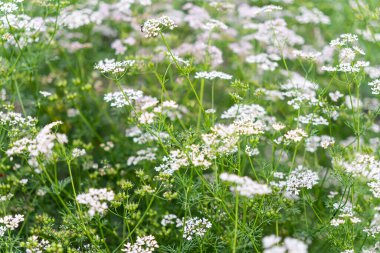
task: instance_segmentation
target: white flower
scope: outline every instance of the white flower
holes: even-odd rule
[[[94,69],[98,70],[102,73],[118,74],[121,73],[125,72],[128,68],[132,67],[135,63],[135,61],[133,60],[117,61],[114,59],[103,59],[105,60],[101,60],[95,65]]]
[[[0,224],[2,224],[7,228],[11,230],[13,230],[17,228],[22,221],[24,221],[24,215],[17,214],[13,216],[12,215],[8,215],[1,218],[0,219]]]
[[[40,94],[44,97],[48,97],[52,95],[52,93],[45,91],[40,91]]]
[[[120,107],[122,107],[131,105],[133,101],[135,101],[138,99],[143,97],[143,92],[138,90],[138,91],[131,89],[125,89],[122,91],[110,93],[105,94],[104,99],[107,103],[108,101],[112,107],[122,108]]]
[[[212,225],[206,218],[201,218],[195,217],[187,220],[186,220],[184,228],[183,237],[184,238],[190,241],[191,240],[196,236],[203,237],[207,231],[209,229],[213,226]]]
[[[125,244],[123,249],[122,250],[123,252],[130,253],[150,253],[154,252],[155,249],[159,247],[156,240],[154,236],[150,235],[148,236],[146,236],[142,237],[138,236],[135,243],[133,244],[129,243]]]
[[[216,78],[224,79],[228,80],[232,79],[232,76],[222,72],[216,71],[212,71],[210,72],[198,72],[195,74],[195,78],[198,79],[203,79],[201,78],[212,80]]]
[[[143,25],[141,30],[145,35],[146,38],[157,37],[161,31],[165,28],[172,30],[176,27],[176,25],[172,19],[167,16],[161,16],[160,18],[156,19],[150,19],[146,21]]]
[[[83,149],[78,148],[74,148],[72,151],[72,157],[75,158],[86,155],[86,151]]]
[[[341,219],[340,219],[335,218],[331,220],[330,223],[332,226],[336,227],[340,225],[345,223],[345,220]]]
[[[230,182],[235,184],[237,185],[230,188],[232,192],[236,192],[241,195],[244,196],[251,198],[255,196],[255,195],[259,195],[270,194],[272,191],[270,187],[265,184],[260,184],[252,180],[248,177],[242,177],[232,174],[225,173],[221,173],[219,178],[223,181]]]
[[[112,201],[113,200],[115,195],[113,191],[109,191],[105,188],[99,189],[90,188],[88,192],[89,193],[84,193],[77,195],[76,199],[79,204],[84,204],[88,206],[89,208],[88,214],[92,217],[96,214],[104,214],[108,208],[108,206],[106,202]]]
[[[378,95],[379,93],[380,95],[380,79],[376,79],[367,84],[370,86],[371,86],[372,94]]]
[[[304,130],[297,128],[298,129],[291,130],[287,132],[284,136],[286,140],[294,142],[299,142],[304,138],[308,136]]]

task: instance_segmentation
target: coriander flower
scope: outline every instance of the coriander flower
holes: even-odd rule
[[[165,28],[172,30],[176,27],[176,25],[172,19],[167,16],[161,16],[160,18],[156,19],[150,19],[145,22],[140,30],[144,33],[146,38],[157,37],[161,31]]]
[[[135,61],[133,60],[117,61],[114,59],[103,59],[105,60],[101,60],[95,65],[94,69],[99,71],[104,74],[106,73],[113,74],[117,74],[125,72],[127,68],[132,67],[135,63]]]
[[[216,71],[212,71],[210,72],[197,72],[195,75],[195,79],[203,79],[201,78],[212,80],[216,78],[218,78],[228,80],[232,79],[232,76],[228,74],[222,72]]]
[[[204,218],[201,218],[196,217],[186,220],[184,228],[183,237],[184,238],[190,241],[191,240],[196,236],[203,237],[205,234],[212,226],[211,221],[210,223],[208,219]]]
[[[376,95],[380,94],[380,79],[376,79],[371,82],[367,84],[370,86],[371,86],[372,94]]]
[[[128,243],[124,245],[124,249],[120,250],[123,252],[130,253],[150,253],[154,252],[155,249],[159,247],[156,240],[154,236],[150,235],[148,236],[144,236],[142,237],[138,236],[136,241],[134,244]]]

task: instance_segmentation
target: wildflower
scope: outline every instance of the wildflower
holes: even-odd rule
[[[9,14],[17,11],[18,10],[18,6],[14,3],[8,3],[0,2],[0,11],[4,13],[5,14]]]
[[[291,130],[287,132],[284,136],[286,140],[293,142],[299,142],[304,138],[308,136],[304,130],[297,128],[298,129]]]
[[[156,248],[160,248],[159,247],[156,240],[154,236],[150,235],[146,236],[144,236],[142,237],[138,236],[135,243],[133,244],[129,243],[125,244],[123,249],[122,250],[123,252],[130,253],[150,253],[154,252]]]
[[[40,91],[40,94],[44,97],[48,97],[52,95],[52,93],[45,91]]]
[[[302,13],[294,18],[300,23],[305,24],[310,24],[308,23],[315,24],[330,24],[330,18],[322,13],[321,11],[316,8],[314,8],[310,10],[305,7],[301,6],[299,10]]]
[[[196,236],[203,237],[205,234],[212,226],[211,222],[210,222],[205,218],[201,218],[196,217],[186,220],[184,227],[183,238],[190,241],[191,240]]]
[[[339,226],[340,225],[345,223],[345,220],[341,219],[337,219],[335,218],[331,220],[330,224],[335,227]]]
[[[352,43],[358,41],[358,36],[354,34],[343,34],[339,36],[340,37],[336,39],[331,41],[330,44],[330,46],[335,47],[340,46],[344,46],[350,43]]]
[[[83,149],[78,148],[74,148],[72,151],[72,157],[74,158],[78,158],[78,157],[86,155],[86,151]]]
[[[123,91],[105,94],[104,99],[107,103],[108,101],[112,107],[122,108],[121,107],[132,105],[130,104],[134,101],[144,96],[142,91],[136,91],[132,89],[124,89]]]
[[[176,215],[172,214],[166,214],[161,221],[161,225],[165,227],[169,225],[171,225],[175,224],[177,228],[180,227],[182,227],[183,223],[181,219],[179,219]]]
[[[210,72],[198,72],[195,74],[195,78],[198,79],[203,79],[201,78],[212,80],[216,78],[224,79],[228,80],[232,79],[232,76],[222,72],[216,71],[212,71]]]
[[[274,235],[269,235],[271,236],[267,236],[263,237],[263,245],[264,249],[263,253],[281,253],[285,252],[294,253],[307,253],[308,251],[308,245],[303,242],[300,240],[293,238],[289,237],[285,238],[282,242],[282,238]]]
[[[4,227],[8,229],[12,230],[16,229],[19,225],[20,223],[24,221],[24,215],[17,214],[13,216],[12,215],[8,215],[0,218],[0,224],[3,224]]]
[[[88,206],[89,207],[88,214],[92,217],[96,214],[104,214],[105,212],[108,208],[107,202],[111,201],[113,200],[115,195],[113,191],[109,191],[105,188],[99,189],[90,188],[88,192],[77,195],[76,199],[79,204],[83,204]]]
[[[285,185],[286,185],[286,192],[291,194],[294,195],[299,195],[299,192],[301,188],[311,189],[312,187],[318,183],[319,178],[316,172],[314,172],[300,165],[294,170],[293,170],[287,178]]]
[[[156,19],[150,19],[146,21],[143,25],[141,30],[145,35],[146,38],[157,37],[162,30],[166,28],[173,30],[176,26],[176,25],[172,19],[167,16],[161,16],[160,18]]]
[[[334,91],[336,92],[330,92],[329,95],[331,99],[333,102],[337,102],[339,98],[343,97],[343,93],[342,95],[339,91]]]
[[[380,95],[380,79],[376,79],[367,84],[370,86],[371,86],[372,94],[378,95],[379,93]]]
[[[98,70],[102,73],[113,74],[117,74],[125,72],[128,68],[132,67],[135,63],[135,61],[133,60],[117,61],[114,59],[105,59],[100,61],[95,65],[94,69]]]
[[[262,54],[254,55],[252,55],[246,58],[246,61],[249,63],[257,63],[260,69],[261,68],[263,70],[273,71],[278,67],[278,63],[274,61],[277,61],[281,59],[282,58],[275,54],[270,54],[270,55],[263,53]]]
[[[236,192],[241,195],[244,196],[251,198],[255,196],[256,195],[260,195],[269,194],[273,191],[268,186],[264,184],[260,184],[254,181],[247,177],[241,177],[233,174],[223,173],[220,176],[220,180],[236,184],[237,185],[230,188],[232,192]]]

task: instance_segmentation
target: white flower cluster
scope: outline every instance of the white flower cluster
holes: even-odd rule
[[[126,130],[126,136],[129,137],[133,138],[133,142],[139,144],[144,144],[150,142],[158,141],[159,139],[162,140],[168,139],[170,137],[168,133],[164,132],[153,132],[155,131],[148,132],[144,132],[139,128],[135,126]]]
[[[142,97],[143,97],[143,92],[138,90],[137,91],[132,89],[125,89],[122,91],[110,93],[105,94],[104,99],[107,102],[113,107],[121,108],[122,107],[131,105],[133,101],[134,101]]]
[[[286,253],[284,252],[293,253],[307,253],[308,251],[308,245],[302,241],[297,239],[288,237],[283,240],[281,243],[282,239],[282,238],[275,235],[269,235],[271,236],[266,236],[262,238],[263,246],[264,250],[263,253]]]
[[[278,182],[271,182],[271,186],[272,185],[285,190],[285,194],[290,197],[294,196],[298,196],[301,188],[311,189],[315,185],[318,183],[319,178],[316,172],[314,172],[301,165],[300,165],[290,173],[286,178],[282,172],[276,172],[274,176],[280,179],[285,179]]]
[[[349,161],[338,161],[337,164],[341,166],[343,168],[349,173],[356,177],[362,177],[366,178],[370,180],[380,180],[380,162],[373,156],[366,154],[356,154],[351,162]]]
[[[32,117],[28,116],[26,118],[21,115],[20,113],[12,112],[0,112],[0,124],[3,125],[8,125],[12,127],[13,128],[33,128],[37,122],[37,119]]]
[[[298,128],[297,129],[291,130],[288,131],[284,136],[286,141],[291,142],[295,142],[295,143],[299,142],[304,138],[308,137],[307,133],[302,129]]]
[[[72,150],[72,157],[75,158],[76,158],[86,155],[86,151],[85,149],[75,148]]]
[[[161,16],[160,18],[147,20],[143,25],[141,30],[145,35],[146,38],[157,37],[161,31],[165,28],[172,30],[176,27],[176,25],[172,19],[170,17],[166,16]]]
[[[376,212],[372,220],[370,225],[363,230],[367,235],[372,237],[375,238],[380,232],[380,213],[378,212]],[[375,210],[378,211],[380,210],[380,208],[378,207],[376,207]]]
[[[214,71],[208,72],[202,71],[204,72],[196,72],[194,78],[197,79],[207,79],[212,80],[216,78],[218,78],[228,80],[232,79],[232,75],[227,74],[219,71]]]
[[[251,198],[255,197],[257,195],[261,195],[270,194],[272,191],[270,187],[265,184],[260,184],[254,181],[248,177],[242,177],[232,174],[225,173],[221,173],[219,178],[223,181],[233,183],[237,185],[235,186],[231,186],[230,190],[239,194],[246,197]]]
[[[128,166],[135,165],[136,165],[142,161],[152,161],[156,160],[156,156],[155,152],[157,151],[157,148],[148,148],[144,149],[138,150],[135,156],[132,156],[128,158],[127,163]]]
[[[47,251],[47,250],[50,246],[51,245],[50,242],[44,239],[39,239],[39,237],[35,235],[29,237],[26,242],[25,245],[26,250],[25,253],[42,253]]]
[[[161,225],[165,227],[170,225],[174,225],[175,224],[177,228],[184,226],[182,220],[177,217],[176,215],[172,214],[166,214],[161,221]]]
[[[131,60],[117,61],[114,59],[103,59],[105,60],[100,60],[94,67],[95,70],[99,70],[102,73],[117,74],[125,72],[128,68],[132,67],[135,63],[135,60]]]
[[[89,208],[88,214],[92,217],[96,214],[104,214],[108,208],[107,202],[111,201],[113,200],[115,195],[113,191],[110,191],[104,188],[100,189],[98,189],[90,188],[88,192],[77,195],[76,199],[79,204],[83,204],[88,206]]]
[[[0,2],[0,12],[3,12],[5,14],[9,14],[17,11],[18,9],[18,8],[17,4],[9,2],[5,3],[1,1]]]
[[[350,63],[342,63],[335,67],[329,66],[323,66],[321,69],[321,70],[329,72],[337,72],[352,73],[356,73],[360,71],[363,67],[369,66],[369,62],[362,61],[358,61],[353,65]]]
[[[135,243],[133,244],[129,243],[125,244],[123,250],[122,248],[122,252],[131,253],[150,253],[154,252],[156,248],[159,248],[159,246],[154,236],[150,235],[146,236],[144,236],[142,237],[138,236]]]
[[[370,86],[371,86],[372,94],[378,95],[379,93],[380,95],[380,79],[376,79],[367,84]]]
[[[12,215],[8,215],[0,218],[0,224],[3,224],[1,225],[0,226],[0,236],[3,236],[5,232],[7,229],[11,230],[15,230],[19,225],[20,223],[24,221],[24,215],[17,214],[13,216]]]
[[[319,116],[313,113],[305,115],[302,115],[297,118],[294,119],[297,120],[301,123],[304,124],[310,124],[315,126],[320,125],[328,125],[329,123],[326,119],[321,116]]]
[[[294,50],[293,52],[295,56],[304,59],[314,61],[323,54],[320,52],[312,51],[308,51]]]
[[[202,139],[209,152],[207,155],[207,157],[213,158],[220,154],[224,155],[227,154],[231,154],[237,152],[237,144],[241,136],[259,135],[265,132],[264,131],[265,125],[260,121],[252,121],[253,116],[251,119],[247,118],[243,119],[238,119],[234,120],[232,124],[227,125],[219,124],[214,125],[211,129],[211,133],[205,134],[202,135]]]
[[[260,53],[262,54],[252,55],[247,57],[246,60],[249,63],[254,63],[258,64],[258,67],[263,70],[266,71],[273,71],[278,67],[278,63],[275,61],[281,60],[281,57],[276,54],[272,54]]]
[[[26,137],[16,141],[13,143],[11,148],[6,151],[6,155],[10,156],[27,153],[32,157],[36,157],[41,154],[42,154],[48,157],[52,154],[52,150],[54,146],[56,140],[61,143],[67,143],[67,138],[65,134],[52,133],[52,128],[58,125],[62,124],[62,122],[58,121],[57,122],[53,122],[49,124],[42,128],[42,129],[37,135],[34,139],[28,138]]]
[[[203,237],[205,234],[212,226],[211,221],[210,223],[208,219],[204,218],[201,218],[196,217],[186,220],[183,233],[183,238],[190,241],[191,240],[196,236]]]
[[[335,140],[333,137],[325,135],[321,135],[323,136],[310,136],[310,137],[306,139],[305,144],[306,147],[304,148],[309,152],[314,152],[316,151],[318,147],[322,147],[323,149],[327,149],[328,147],[333,145],[335,144]]]
[[[314,8],[310,10],[307,8],[303,6],[299,8],[299,10],[301,13],[300,15],[295,17],[295,18],[299,23],[304,24],[330,24],[330,18],[327,16],[322,13],[324,12],[322,12],[316,8]]]
[[[330,46],[334,47],[338,47],[346,46],[354,42],[358,41],[358,36],[354,34],[341,34],[337,39],[333,40],[330,42]]]
[[[234,118],[241,119],[249,118],[250,119],[255,119],[263,117],[266,113],[265,109],[262,106],[254,104],[234,104],[234,105],[224,112],[221,116],[222,119]]]
[[[185,153],[179,150],[172,150],[168,156],[166,156],[161,160],[164,162],[160,165],[155,167],[155,171],[161,172],[165,174],[171,175],[182,167],[185,167],[189,165],[188,159]]]
[[[333,208],[334,206],[334,209],[339,211],[340,213],[337,218],[335,218],[331,219],[330,224],[331,225],[335,227],[344,224],[349,220],[350,222],[355,224],[361,222],[361,219],[360,219],[354,215],[353,207],[351,203],[349,202],[348,202],[344,204],[342,203],[334,203]]]

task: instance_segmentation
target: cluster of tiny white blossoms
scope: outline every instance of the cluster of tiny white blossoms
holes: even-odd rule
[[[25,243],[24,247],[26,248],[26,253],[42,253],[47,251],[50,246],[51,245],[49,241],[44,239],[40,239],[38,236],[34,235],[30,237],[29,237]]]
[[[17,214],[13,216],[12,215],[8,215],[0,218],[0,224],[3,224],[1,225],[0,226],[0,236],[3,236],[5,232],[7,229],[11,230],[15,230],[19,225],[20,223],[24,221],[24,215]]]
[[[181,167],[185,167],[189,165],[189,162],[187,157],[185,153],[179,150],[172,150],[168,156],[166,156],[162,159],[163,163],[160,165],[155,167],[155,170],[162,173],[166,174],[171,175],[176,171],[178,171]]]
[[[53,128],[63,123],[57,120],[57,122],[53,122],[47,125],[41,129],[39,133],[34,137],[36,138],[31,138],[25,137],[12,143],[11,147],[6,152],[7,156],[12,156],[26,153],[32,157],[36,157],[41,154],[42,154],[48,157],[51,156],[56,140],[60,143],[66,143],[67,139],[66,135],[52,132]]]
[[[12,127],[13,128],[30,128],[34,127],[37,121],[38,120],[30,116],[24,117],[19,113],[8,111],[9,112],[4,112],[0,111],[0,124],[3,125],[8,125]]]
[[[335,144],[335,140],[333,137],[325,135],[320,136],[314,135],[312,136],[311,136],[305,140],[305,147],[306,151],[311,152],[315,152],[318,148],[319,147],[323,147],[321,148],[326,149],[329,147],[334,145]]]
[[[161,222],[160,222],[162,226],[167,227],[165,226],[173,225],[175,224],[177,228],[182,227],[183,225],[183,221],[176,216],[177,215],[171,214],[167,214],[162,218]]]
[[[368,83],[369,86],[371,86],[372,94],[378,95],[379,93],[380,95],[380,79],[376,79]]]
[[[233,183],[237,186],[233,186],[229,189],[233,192],[235,192],[240,195],[251,198],[257,195],[261,195],[270,194],[272,191],[270,187],[265,184],[260,184],[254,181],[248,177],[242,177],[232,174],[225,173],[221,173],[219,178],[223,181]]]
[[[298,128],[297,129],[289,130],[289,131],[285,133],[284,138],[285,136],[285,141],[289,142],[293,142],[297,143],[304,139],[304,138],[308,137],[307,133],[302,129]]]
[[[157,37],[163,29],[168,29],[172,30],[177,26],[174,22],[170,17],[166,16],[161,16],[160,18],[154,19],[150,19],[146,21],[145,22],[142,27],[141,30],[145,35],[146,38]]]
[[[122,107],[131,105],[133,101],[143,97],[143,92],[141,91],[130,89],[123,89],[125,90],[121,91],[110,93],[105,94],[104,99],[107,102],[113,107],[121,108]]]
[[[287,237],[284,239],[278,236],[274,235],[269,235],[271,236],[267,236],[263,237],[262,241],[264,250],[263,253],[286,253],[284,252],[293,253],[307,253],[308,251],[308,245],[302,241],[298,239]]]
[[[88,192],[77,195],[76,200],[79,204],[83,204],[88,206],[89,207],[88,214],[92,217],[97,214],[101,215],[105,213],[108,208],[107,202],[111,201],[113,200],[115,195],[114,192],[106,189],[105,188],[99,189],[90,188]]]
[[[260,69],[267,71],[273,71],[278,67],[278,63],[276,61],[282,60],[281,59],[281,57],[276,54],[272,54],[260,53],[262,54],[252,55],[247,57],[246,60],[249,63],[253,63],[257,64]]]
[[[105,60],[100,60],[94,67],[95,70],[99,70],[101,73],[108,74],[117,74],[125,72],[127,69],[135,65],[135,60],[131,60],[117,61],[114,59],[103,59]]]
[[[270,184],[279,188],[285,190],[285,194],[289,196],[298,196],[302,188],[310,189],[318,183],[319,178],[317,173],[312,171],[301,165],[300,165],[292,171],[290,173],[285,179],[284,173],[280,172],[273,173],[275,178],[284,179],[277,182],[272,181]]]
[[[7,14],[13,13],[17,11],[19,9],[17,4],[16,3],[8,2],[4,2],[0,1],[0,12],[4,12],[2,13]],[[16,2],[23,2],[21,1],[13,1]]]
[[[369,181],[368,184],[370,190],[376,198],[380,198],[380,162],[374,156],[366,154],[355,154],[354,160],[350,161],[336,161],[336,164],[340,166],[349,173],[358,178],[363,178]]]
[[[155,249],[159,248],[159,246],[154,236],[150,235],[146,236],[144,236],[142,237],[138,236],[135,243],[134,244],[130,243],[125,244],[123,249],[121,250],[122,252],[131,253],[151,253],[155,251]]]
[[[86,151],[85,149],[75,148],[72,150],[72,157],[75,158],[76,158],[86,155]]]
[[[361,222],[361,219],[355,216],[354,213],[352,204],[349,202],[345,203],[335,203],[333,204],[333,208],[339,212],[339,214],[337,218],[335,218],[331,219],[330,224],[332,226],[337,227],[341,225],[346,223],[346,221],[349,221],[354,224]]]
[[[212,80],[218,78],[228,80],[232,79],[232,75],[227,74],[219,71],[213,71],[209,72],[199,72],[195,73],[194,79],[207,79]]]
[[[195,217],[187,220],[186,221],[184,226],[183,237],[187,240],[192,240],[195,236],[202,237],[205,235],[205,234],[212,226],[211,222],[208,219],[204,218]]]

